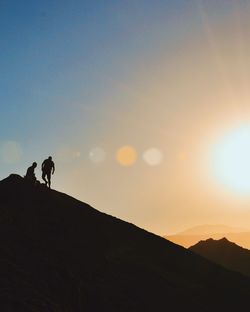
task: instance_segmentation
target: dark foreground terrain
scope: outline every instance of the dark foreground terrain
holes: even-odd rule
[[[91,207],[64,194],[44,188],[27,185],[20,176],[12,175],[0,183],[0,311],[70,312],[87,311],[131,312],[162,311],[237,311],[248,304],[250,293],[250,279],[236,272],[232,272],[201,257],[192,252],[145,231],[133,225],[99,212]]]

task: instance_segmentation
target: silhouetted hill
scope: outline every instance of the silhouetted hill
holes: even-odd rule
[[[209,239],[205,241],[202,241],[195,245],[189,248],[193,251],[210,260],[222,265],[227,268],[232,270],[237,271],[250,276],[250,250],[241,247],[229,241],[225,238],[218,240]]]
[[[0,311],[70,312],[85,311],[89,312],[102,311],[116,312],[177,311],[234,311],[248,303],[250,292],[250,279],[239,274],[227,270],[193,253],[162,238],[145,231],[133,225],[99,212],[88,205],[64,194],[44,188],[27,185],[20,176],[13,175],[0,182],[0,237],[1,241],[0,256]]]
[[[247,232],[247,230],[228,226],[222,225],[201,225],[186,230],[173,235],[166,235],[163,237],[174,243],[182,246],[188,248],[196,244],[202,240],[206,240],[212,238],[216,240],[221,239],[224,237],[237,244],[246,248],[250,248],[250,232]]]

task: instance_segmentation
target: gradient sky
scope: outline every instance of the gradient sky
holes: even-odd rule
[[[247,227],[250,214],[250,192],[241,196],[221,183],[213,169],[211,162],[216,147],[225,136],[242,126],[250,124],[250,90],[249,86],[250,70],[250,3],[246,0],[198,0],[114,1],[52,0],[34,1],[0,0],[0,104],[0,179],[14,172],[24,175],[27,168],[33,161],[41,162],[51,154],[56,161],[56,173],[53,180],[53,187],[89,203],[99,210],[116,216],[159,234],[169,234],[198,224],[219,223]],[[132,146],[136,151],[138,159],[132,166],[124,167],[116,161],[117,150],[124,146]],[[150,148],[157,148],[164,156],[159,166],[150,166],[143,159],[143,153]],[[100,162],[92,162],[100,157],[100,148],[107,156]],[[42,176],[37,169],[37,177]]]

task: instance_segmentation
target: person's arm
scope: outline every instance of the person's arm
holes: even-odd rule
[[[53,175],[55,171],[55,165],[53,161],[52,172]]]
[[[44,163],[43,161],[41,168],[43,171]]]

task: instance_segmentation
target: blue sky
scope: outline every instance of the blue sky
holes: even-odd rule
[[[2,120],[0,126],[1,140],[14,140],[21,143],[28,153],[32,155],[32,150],[42,150],[54,152],[55,146],[60,145],[62,141],[75,140],[80,130],[82,142],[88,141],[95,132],[95,126],[103,122],[97,113],[85,114],[81,111],[83,106],[88,110],[108,112],[113,109],[106,104],[106,98],[110,96],[110,91],[112,87],[112,80],[125,81],[130,79],[138,63],[143,64],[151,59],[159,45],[175,39],[172,29],[175,23],[174,19],[179,15],[192,13],[192,7],[184,1],[158,1],[157,5],[153,7],[151,1],[49,1],[1,1],[0,28],[1,48],[0,53],[1,81],[1,91],[0,95]]]
[[[234,212],[228,213],[228,207],[235,203],[241,207],[247,204],[235,199],[225,203],[223,186],[219,191],[210,180],[211,172],[202,172],[208,165],[206,147],[218,136],[245,120],[250,119],[248,82],[249,76],[249,15],[250,7],[247,1],[221,0],[188,1],[184,0],[129,1],[61,1],[57,0],[31,1],[0,0],[0,160],[0,177],[4,178],[13,171],[22,175],[34,160],[40,164],[49,154],[54,157],[57,169],[53,186],[93,205],[97,208],[156,232],[163,234],[200,223],[234,223],[235,217]],[[122,168],[116,158],[117,149],[127,145],[132,146],[138,154],[137,162],[129,168]],[[156,148],[162,153],[164,161],[152,169],[143,159],[143,153],[150,148]],[[94,163],[89,153],[99,149],[106,153],[105,161]],[[244,226],[245,214],[237,226]],[[36,176],[40,179],[41,174],[38,168]]]

